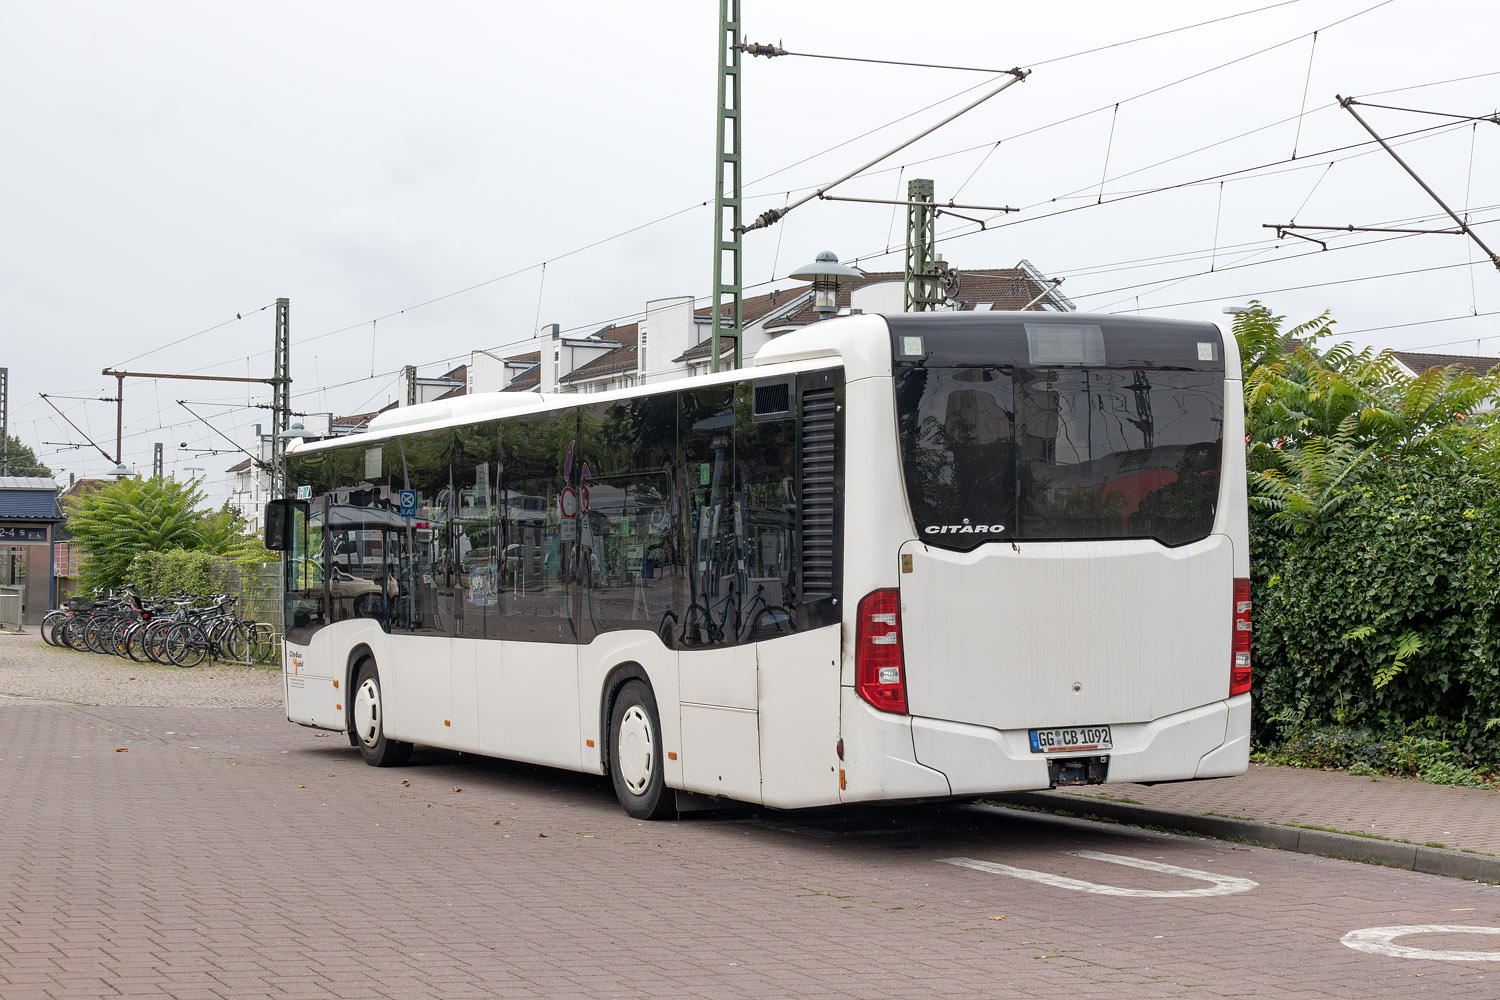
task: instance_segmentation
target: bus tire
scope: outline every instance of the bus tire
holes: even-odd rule
[[[638,679],[632,679],[623,685],[616,696],[610,715],[609,744],[609,770],[617,797],[627,814],[634,818],[648,820],[667,818],[675,813],[674,801],[665,788],[663,769],[665,754],[661,747],[661,734],[658,709],[650,686]]]
[[[361,664],[357,674],[353,704],[353,728],[362,757],[368,765],[378,767],[400,766],[408,762],[414,744],[387,739],[383,729],[383,706],[378,672],[374,660],[366,658]]]

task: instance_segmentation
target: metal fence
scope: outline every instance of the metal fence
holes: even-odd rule
[[[254,563],[231,563],[226,560],[221,566],[222,579],[216,582],[222,592],[237,595],[239,599],[238,612],[241,618],[270,624],[274,633],[274,641],[271,645],[270,662],[280,664],[281,641],[284,630],[282,589],[284,582],[280,562]]]
[[[18,586],[0,586],[0,628],[7,628],[19,631],[22,626],[22,600],[23,588]]]

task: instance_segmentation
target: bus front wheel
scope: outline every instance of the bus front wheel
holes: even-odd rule
[[[637,819],[654,820],[668,817],[676,811],[665,787],[663,771],[664,752],[661,747],[661,734],[658,709],[651,688],[640,680],[631,680],[620,689],[611,712],[610,739],[610,773],[617,796],[627,814]]]
[[[378,767],[399,766],[407,762],[413,750],[413,744],[387,739],[383,726],[383,705],[378,671],[373,660],[366,659],[362,663],[357,675],[352,712],[353,731],[363,758],[367,764]]]

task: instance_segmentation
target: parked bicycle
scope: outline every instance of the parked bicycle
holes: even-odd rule
[[[210,659],[249,663],[273,663],[280,643],[273,624],[239,618],[233,609],[238,599],[232,595],[216,595],[209,604],[195,607],[185,594],[168,601],[144,599],[127,588],[116,594],[96,589],[91,599],[75,598],[46,614],[41,625],[41,637],[51,645],[104,654],[108,653],[142,662],[150,661],[190,668]]]

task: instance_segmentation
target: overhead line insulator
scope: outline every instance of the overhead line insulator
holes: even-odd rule
[[[769,58],[788,55],[786,50],[777,45],[758,43],[748,43],[740,46],[741,51],[754,56],[763,56]]]

